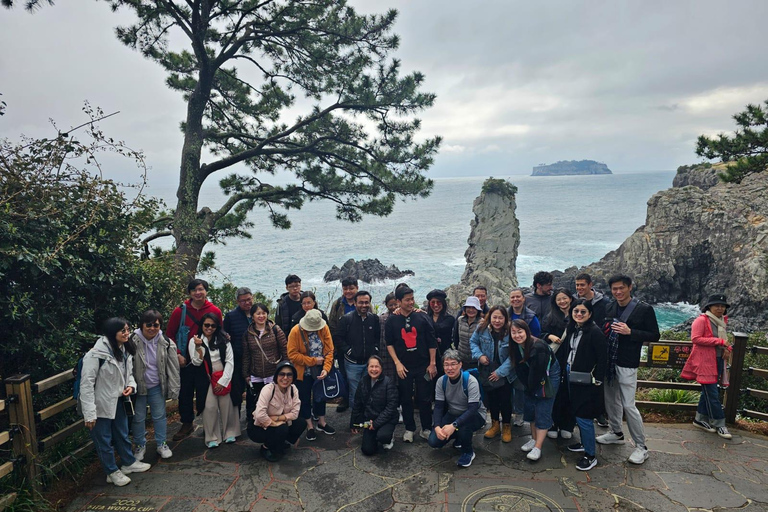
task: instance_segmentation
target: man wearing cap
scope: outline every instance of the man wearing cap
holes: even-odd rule
[[[354,311],[344,314],[341,318],[336,332],[333,336],[335,349],[338,353],[341,363],[345,365],[348,385],[349,396],[348,400],[350,409],[354,407],[354,397],[359,383],[366,371],[368,359],[373,355],[378,355],[379,345],[381,333],[378,315],[370,312],[371,302],[371,294],[366,291],[358,291],[354,297],[355,307]]]
[[[406,286],[401,286],[396,289],[396,297],[400,302],[400,314],[391,315],[385,326],[387,350],[395,364],[398,380],[398,387],[403,418],[406,430],[403,437],[404,442],[413,442],[416,427],[414,417],[414,406],[413,402],[414,386],[420,417],[422,438],[429,439],[432,421],[431,400],[433,387],[432,380],[437,375],[436,362],[436,351],[437,345],[434,331],[425,314],[414,311],[415,302],[413,290]]]
[[[234,356],[234,370],[231,382],[232,383],[230,396],[234,406],[238,412],[241,406],[245,382],[242,375],[243,337],[251,321],[250,310],[253,303],[253,296],[251,290],[246,287],[239,287],[236,292],[237,306],[226,314],[223,321],[223,330],[230,335],[230,343],[232,347]]]
[[[659,340],[660,334],[654,310],[651,306],[631,296],[632,286],[632,279],[625,275],[617,275],[610,278],[608,282],[614,299],[606,309],[606,322],[603,328],[608,340],[608,369],[604,386],[605,406],[611,430],[607,433],[597,437],[597,442],[601,444],[625,444],[624,435],[622,431],[622,416],[626,416],[628,429],[636,448],[627,460],[634,464],[641,464],[649,457],[642,418],[635,404],[635,396],[637,385],[637,375],[643,342],[654,342]]]

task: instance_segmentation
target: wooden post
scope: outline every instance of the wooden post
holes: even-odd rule
[[[5,380],[9,416],[11,427],[17,428],[13,438],[13,451],[15,457],[24,457],[24,471],[28,484],[33,491],[39,492],[40,488],[37,465],[38,449],[35,420],[32,399],[32,393],[30,375],[25,374],[11,376]]]
[[[734,332],[734,343],[731,361],[730,378],[729,386],[725,395],[725,402],[724,407],[726,423],[731,424],[735,422],[741,390],[742,376],[748,338],[747,334],[738,332]]]

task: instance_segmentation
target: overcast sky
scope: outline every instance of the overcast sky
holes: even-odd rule
[[[424,136],[444,135],[444,144],[430,175],[434,177],[484,175],[529,174],[533,165],[565,159],[592,159],[604,162],[615,172],[672,169],[698,160],[694,153],[695,137],[734,129],[731,115],[747,104],[768,100],[768,68],[766,64],[768,1],[603,1],[577,2],[414,0],[354,0],[349,3],[363,12],[380,12],[389,5],[400,10],[395,30],[402,38],[397,57],[402,59],[404,71],[420,70],[427,75],[425,90],[438,93],[435,107],[422,114]],[[0,89],[8,114],[0,118],[0,136],[15,138],[21,133],[32,136],[52,135],[47,119],[54,118],[62,128],[82,123],[81,109],[84,100],[120,115],[101,124],[105,132],[145,151],[152,170],[149,180],[155,193],[176,186],[181,139],[178,126],[186,111],[180,95],[166,89],[162,69],[121,45],[114,37],[114,27],[131,19],[127,13],[113,14],[105,3],[82,0],[62,0],[31,15],[20,8],[0,11]]]

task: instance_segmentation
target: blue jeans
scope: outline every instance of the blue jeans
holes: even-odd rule
[[[133,420],[132,430],[134,443],[139,446],[144,446],[146,443],[146,430],[145,425],[147,404],[149,404],[153,423],[155,431],[155,439],[158,447],[166,442],[167,424],[166,405],[161,386],[159,385],[148,389],[146,395],[137,395],[135,406],[136,411]]]
[[[525,394],[524,411],[524,420],[535,425],[535,428],[542,430],[548,430],[553,425],[552,412],[554,405],[555,397],[559,388],[560,380],[560,369],[559,364],[556,359],[551,366],[549,376],[552,387],[552,393],[550,397],[542,397],[527,393]],[[540,394],[540,389],[532,390],[534,394]]]
[[[349,408],[352,409],[354,405],[354,397],[359,384],[367,369],[367,364],[355,364],[345,360],[343,362],[346,370],[346,374],[349,392]]]
[[[123,465],[130,465],[136,462],[131,450],[131,443],[128,437],[128,423],[121,397],[117,401],[115,419],[97,418],[96,423],[90,433],[96,453],[106,474],[108,475],[118,470],[115,457],[115,449],[121,459]]]
[[[576,422],[579,428],[581,442],[585,450],[585,454],[591,457],[594,457],[596,453],[596,444],[595,435],[594,420],[590,418],[588,419],[576,417]]]
[[[457,443],[461,444],[461,453],[473,453],[472,440],[474,432],[482,428],[485,424],[485,418],[480,416],[479,414],[475,414],[448,439],[442,440],[438,439],[434,429],[431,430],[428,443],[432,448],[441,448],[447,444],[451,439],[456,439]],[[442,427],[450,424],[459,417],[446,412],[438,425]]]
[[[701,384],[702,390],[699,402],[697,407],[696,420],[710,423],[715,428],[725,426],[725,418],[723,409],[719,397],[719,393],[717,384]]]

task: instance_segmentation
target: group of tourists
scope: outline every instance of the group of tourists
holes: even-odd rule
[[[178,442],[193,433],[195,413],[202,416],[205,445],[210,449],[238,440],[243,394],[247,436],[260,445],[260,454],[271,463],[278,460],[303,437],[310,442],[337,432],[325,418],[329,390],[348,387],[336,409],[340,413],[350,408],[349,431],[362,435],[361,449],[365,456],[393,448],[397,423],[404,423],[403,443],[413,443],[417,432],[415,410],[419,417],[418,435],[436,449],[450,443],[461,452],[457,464],[468,468],[474,459],[473,435],[491,421],[484,438],[512,442],[512,427],[530,424],[530,439],[520,447],[530,461],[539,460],[546,438],[572,440],[567,449],[580,455],[576,469],[589,470],[597,464],[596,444],[624,444],[623,416],[635,447],[628,461],[640,465],[649,457],[641,415],[634,404],[642,343],[660,339],[654,308],[632,296],[632,279],[622,274],[608,280],[613,301],[594,289],[589,274],[578,274],[574,293],[564,288],[553,290],[553,276],[547,272],[536,273],[531,294],[516,288],[509,293],[509,306],[489,306],[487,289],[478,285],[456,314],[449,312],[444,290],[430,291],[423,311],[417,308],[413,290],[403,283],[384,298],[385,312],[374,314],[371,293],[359,290],[357,279],[342,279],[342,295],[325,314],[311,291],[302,291],[300,278],[292,274],[285,279],[286,292],[279,298],[272,322],[268,305],[255,301],[249,288],[237,289],[237,306],[225,315],[207,299],[208,282],[193,279],[187,287],[189,298],[173,311],[163,332],[163,316],[156,310],[145,311],[136,330],[122,317],[106,321],[103,335],[83,359],[79,404],[109,483],[121,486],[130,482],[129,473],[146,471],[146,412],[149,405],[159,458],[173,457],[167,441],[166,400],[178,398],[181,427],[172,439]],[[717,392],[718,376],[724,372],[723,357],[729,352],[724,319],[727,303],[723,295],[712,296],[693,325],[694,348],[682,377],[699,380],[703,390],[694,426],[729,438]],[[611,430],[596,437],[594,421],[607,421]],[[128,434],[133,395],[135,406],[132,422],[133,448]],[[118,469],[113,451],[117,450],[123,465]],[[579,426],[579,440],[573,439],[575,426]]]

